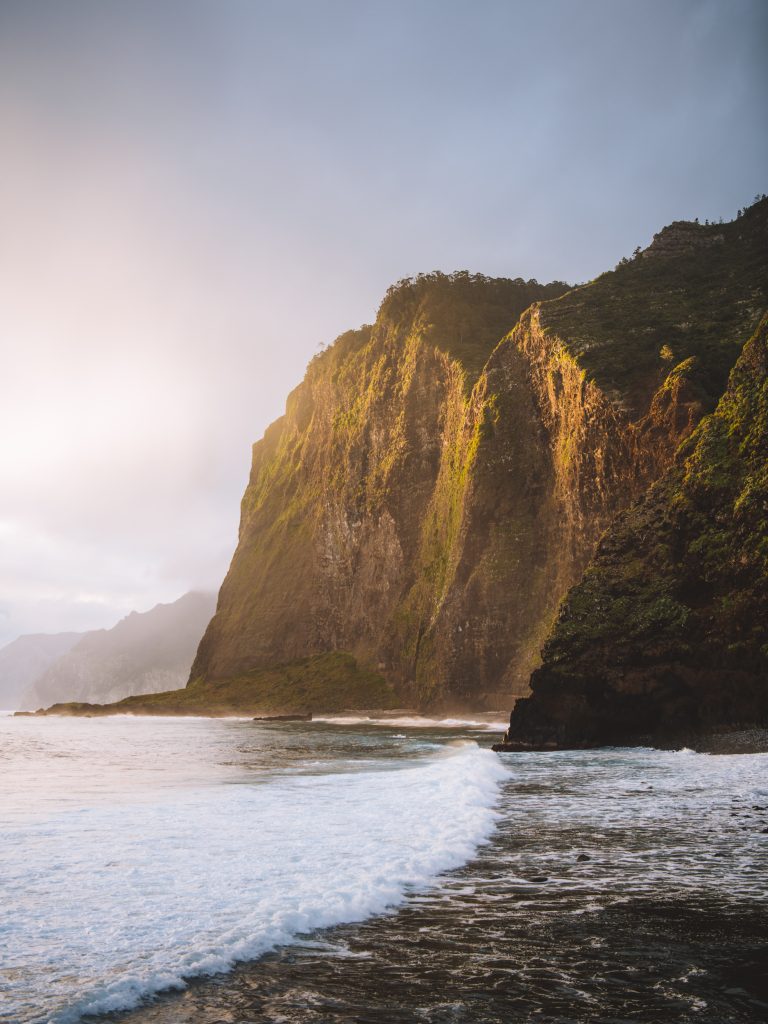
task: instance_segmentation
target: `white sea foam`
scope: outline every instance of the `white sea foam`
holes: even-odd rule
[[[221,783],[166,791],[160,799],[116,805],[99,802],[42,818],[12,821],[3,838],[0,873],[15,898],[13,912],[0,919],[0,941],[7,951],[0,978],[12,1003],[1,1020],[72,1023],[84,1014],[129,1008],[157,990],[183,986],[187,977],[227,970],[237,961],[253,958],[302,934],[337,923],[358,921],[400,903],[409,888],[427,886],[439,873],[465,863],[494,828],[496,795],[506,770],[494,755],[469,743],[399,767],[309,776],[271,776],[246,784]]]
[[[504,732],[508,726],[508,720],[500,721],[471,718],[437,718],[421,716],[371,717],[348,715],[340,716],[315,716],[312,721],[345,726],[375,726],[420,729],[455,729],[497,732]]]

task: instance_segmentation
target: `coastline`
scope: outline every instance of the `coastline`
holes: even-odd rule
[[[509,742],[505,740],[491,747],[496,753],[541,753],[562,751],[597,750],[613,747],[621,748],[648,747],[664,751],[690,750],[697,753],[719,755],[753,754],[768,753],[768,729],[755,725],[726,730],[689,733],[650,735],[617,738],[615,742],[607,742],[599,744],[570,745],[544,744],[527,744],[521,741]]]
[[[386,725],[431,728],[468,726],[475,722],[491,733],[491,725],[498,724],[501,733],[506,715],[503,711],[461,709],[454,712],[433,713],[413,708],[324,708],[305,713],[266,711],[261,707],[247,708],[147,707],[137,704],[129,708],[123,707],[72,702],[53,705],[47,709],[8,712],[15,718],[63,717],[104,718],[112,716],[143,718],[183,718],[251,720],[260,725],[289,725],[301,722],[359,725]],[[726,755],[759,754],[768,752],[768,726],[743,725],[729,729],[694,732],[647,734],[634,737],[620,736],[601,743],[569,744],[565,745],[526,743],[521,741],[507,742],[506,737],[490,747],[495,753],[546,753],[613,748],[651,748],[663,751],[677,751],[686,749],[699,753],[721,756]]]

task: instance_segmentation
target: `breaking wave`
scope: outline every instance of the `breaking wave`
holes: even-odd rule
[[[159,990],[182,987],[191,976],[225,971],[318,928],[364,919],[399,904],[411,887],[427,887],[436,875],[468,861],[494,829],[496,796],[506,772],[496,756],[470,742],[450,746],[418,762],[410,760],[397,767],[320,775],[267,777],[254,784],[219,784],[178,791],[158,801],[86,807],[7,829],[0,864],[7,884],[20,896],[13,917],[0,924],[5,947],[18,952],[2,980],[13,1003],[7,1020],[75,1022],[83,1015],[130,1008]]]

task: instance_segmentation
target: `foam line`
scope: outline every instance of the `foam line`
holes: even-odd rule
[[[499,784],[507,773],[496,756],[473,743],[453,745],[413,766],[314,776],[277,777],[261,784],[219,785],[184,793],[157,803],[83,809],[42,823],[19,825],[8,838],[11,844],[24,844],[29,855],[8,858],[16,873],[6,880],[12,891],[29,896],[1,928],[7,949],[23,950],[30,970],[47,975],[47,1006],[35,1005],[33,994],[12,981],[10,995],[17,998],[12,1019],[72,1024],[84,1014],[131,1008],[153,992],[184,985],[189,977],[228,970],[237,961],[252,959],[309,931],[339,923],[359,921],[400,903],[409,887],[425,887],[441,872],[464,864],[493,830]]]

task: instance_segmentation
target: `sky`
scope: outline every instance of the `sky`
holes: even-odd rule
[[[0,646],[23,633],[99,628],[193,588],[218,589],[236,542],[240,498],[248,477],[251,444],[279,414],[313,353],[344,330],[372,321],[387,286],[406,275],[437,269],[582,282],[609,268],[674,218],[730,219],[768,185],[768,134],[766,130],[768,6],[763,0],[464,0],[0,0]]]

